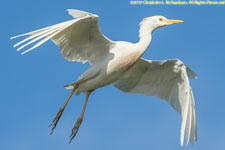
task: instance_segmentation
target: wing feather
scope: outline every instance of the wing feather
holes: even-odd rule
[[[84,63],[88,61],[93,65],[99,62],[108,54],[110,49],[114,42],[105,37],[101,32],[99,27],[98,20],[98,16],[90,13],[78,10],[74,10],[68,9],[69,14],[73,16],[75,19],[41,29],[12,37],[11,39],[29,35],[28,37],[14,45],[14,47],[25,44],[21,46],[16,50],[18,51],[32,44],[35,44],[35,45],[27,50],[21,53],[23,54],[36,48],[44,43],[50,39],[57,45],[59,46],[61,52],[65,59],[72,61],[79,61]]]
[[[79,10],[75,9],[67,9],[68,13],[73,17],[75,18],[79,18],[89,15],[93,15],[91,13]]]
[[[197,78],[196,74],[188,67],[184,63],[177,59],[172,60],[160,61],[153,61],[149,60],[139,59],[135,65],[121,78],[118,81],[114,82],[114,86],[122,91],[130,93],[140,93],[149,96],[155,96],[165,100],[178,112],[181,114],[182,122],[181,127],[181,131],[180,142],[183,147],[184,137],[185,139],[186,146],[191,138],[192,145],[197,139],[197,131],[195,109],[194,100],[191,87],[190,86],[189,79]]]
[[[30,44],[35,42],[43,38],[47,37],[52,34],[56,32],[56,30],[52,30],[52,31],[49,32],[49,31],[46,32],[41,34],[36,38],[23,45],[16,50],[18,51],[27,46],[30,45]]]

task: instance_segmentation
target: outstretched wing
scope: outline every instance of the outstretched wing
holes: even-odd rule
[[[139,59],[137,62],[124,76],[114,83],[114,86],[122,91],[130,93],[140,93],[149,96],[155,96],[165,100],[177,111],[181,114],[182,119],[181,132],[181,136],[180,141],[182,146],[183,146],[185,128],[186,129],[186,133],[185,142],[187,146],[190,136],[192,145],[196,139],[197,141],[197,130],[195,110],[195,105],[191,87],[190,88],[189,78],[197,78],[194,72],[189,69],[184,63],[177,59],[172,60],[158,61],[153,61],[149,60]]]
[[[69,9],[68,11],[70,15],[77,19],[75,19],[44,28],[42,29],[27,33],[17,36],[10,38],[13,39],[21,36],[30,35],[20,42],[14,45],[14,47],[24,44],[17,49],[18,51],[27,46],[35,42],[37,42],[35,45],[22,53],[23,54],[34,49],[44,43],[51,38],[55,44],[59,46],[61,52],[65,59],[72,61],[79,61],[84,63],[89,61],[92,65],[102,60],[105,55],[108,54],[110,48],[114,43],[114,42],[105,37],[101,32],[99,27],[99,23],[98,16],[90,13],[78,10],[73,10]],[[25,44],[23,43],[28,42]]]

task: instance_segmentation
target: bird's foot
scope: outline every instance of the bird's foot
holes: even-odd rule
[[[61,116],[64,110],[64,108],[60,108],[60,109],[56,116],[49,126],[49,127],[53,126],[52,127],[50,135],[52,134]]]
[[[75,126],[73,128],[70,136],[70,140],[69,142],[70,144],[76,135],[82,122],[83,118],[84,117],[79,117],[76,122]]]

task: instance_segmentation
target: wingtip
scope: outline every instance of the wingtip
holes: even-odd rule
[[[181,147],[183,147],[183,145],[184,141],[181,137],[180,142]]]
[[[198,77],[196,73],[191,70],[192,72],[192,77],[193,79],[197,79]],[[189,67],[189,69],[190,69],[190,68]]]
[[[27,35],[27,33],[23,34],[21,34],[16,36],[10,37],[11,40],[19,37]]]
[[[75,18],[80,18],[84,17],[88,15],[91,15],[91,13],[84,11],[76,9],[67,9],[69,15],[70,15]]]
[[[67,9],[68,14],[71,10],[72,9]]]
[[[23,55],[27,52],[22,52],[21,55]]]
[[[35,48],[33,47],[31,47],[31,48],[21,53],[21,55],[23,55],[28,52],[32,50],[33,49]]]
[[[74,9],[67,9],[68,12],[72,10],[76,10]]]
[[[20,51],[23,47],[22,46],[18,48],[17,51]]]

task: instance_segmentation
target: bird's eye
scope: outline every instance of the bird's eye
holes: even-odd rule
[[[163,18],[159,18],[159,21],[163,21]]]

